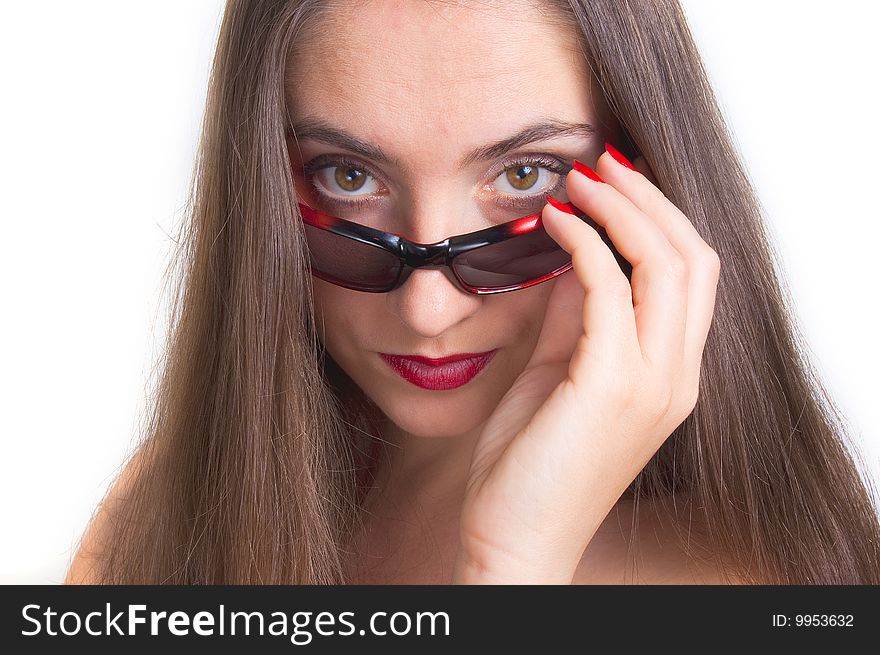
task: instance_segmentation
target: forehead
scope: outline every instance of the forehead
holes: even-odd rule
[[[315,118],[350,129],[364,140],[382,143],[384,148],[404,157],[425,154],[454,157],[468,145],[504,138],[520,127],[545,118],[599,124],[603,108],[577,40],[576,29],[540,2],[457,2],[374,0],[336,1],[297,38],[289,62],[287,100],[292,119]]]

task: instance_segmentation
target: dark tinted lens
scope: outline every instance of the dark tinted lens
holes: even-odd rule
[[[400,271],[400,263],[397,257],[382,248],[357,241],[304,223],[305,232],[309,248],[312,272],[322,279],[354,289],[366,291],[385,291],[395,283]]]
[[[533,231],[464,253],[455,258],[453,265],[460,278],[472,287],[491,289],[518,285],[541,278],[562,268],[571,262],[571,256],[546,233],[541,226]]]

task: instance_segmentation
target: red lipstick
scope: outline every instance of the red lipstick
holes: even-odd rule
[[[381,358],[388,363],[396,373],[414,385],[431,390],[444,390],[453,389],[464,385],[479,373],[488,363],[498,349],[483,353],[469,353],[454,355],[442,358],[429,358],[421,356],[405,356],[380,353]]]

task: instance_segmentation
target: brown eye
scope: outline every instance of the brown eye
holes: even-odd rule
[[[362,187],[367,176],[363,171],[354,167],[346,166],[339,166],[334,169],[335,180],[339,187],[346,191],[357,191]]]
[[[506,178],[513,188],[520,190],[527,190],[533,187],[539,176],[539,167],[527,165],[521,165],[506,169]]]

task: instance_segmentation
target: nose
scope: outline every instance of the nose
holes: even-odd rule
[[[402,286],[386,294],[389,307],[414,335],[427,339],[438,337],[479,310],[486,297],[468,293],[459,287],[451,269],[443,265],[420,267],[410,271],[409,278]],[[472,200],[453,193],[445,195],[438,189],[436,195],[422,196],[413,200],[407,222],[410,227],[406,232],[409,239],[417,243],[427,244],[438,243],[453,234],[460,234],[467,230],[479,211]]]
[[[404,285],[386,295],[389,307],[412,332],[426,339],[437,337],[475,313],[483,301],[482,297],[468,293],[459,288],[455,282],[452,271],[445,267],[426,267],[413,270]]]

